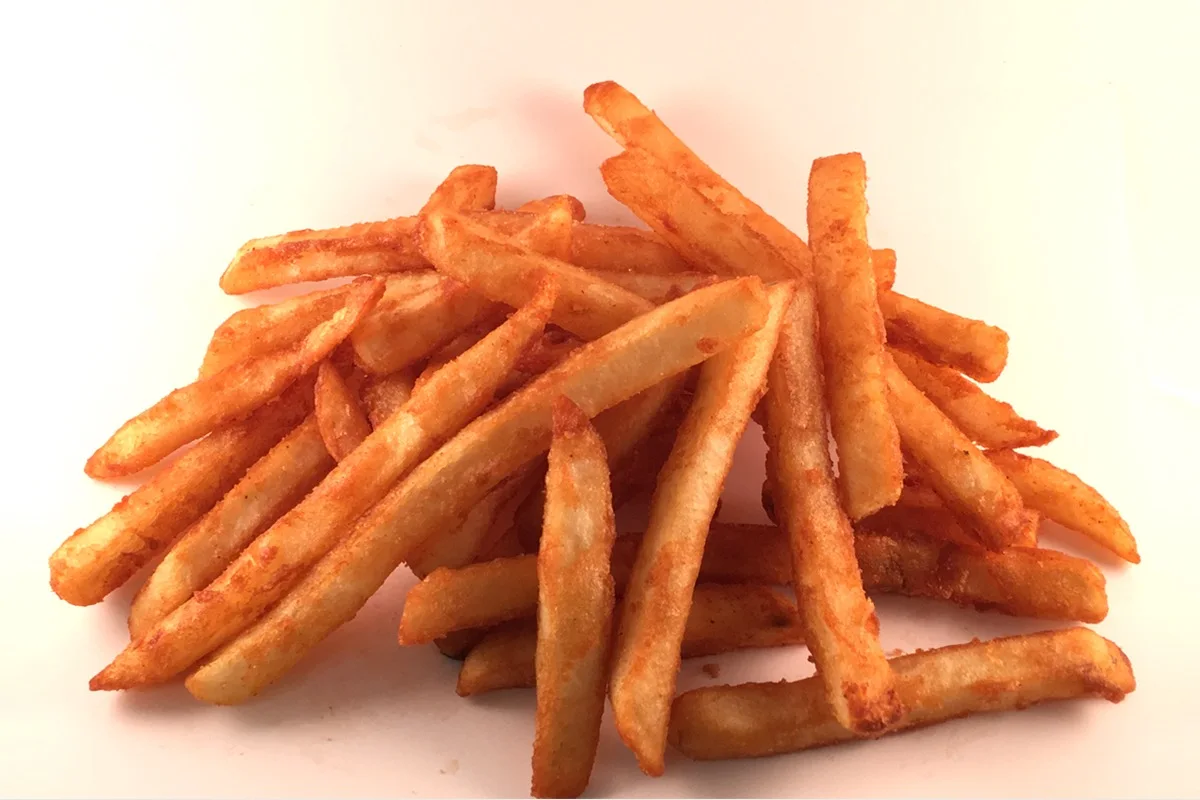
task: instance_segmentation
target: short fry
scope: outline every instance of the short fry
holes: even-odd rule
[[[1115,644],[1082,627],[945,647],[895,658],[890,662],[897,675],[897,687],[907,711],[890,730],[897,731],[935,724],[970,714],[1022,709],[1040,702],[1095,696],[1117,703],[1136,686],[1129,660]],[[708,687],[687,692],[676,699],[672,714],[670,743],[689,758],[705,760],[756,757],[796,751],[853,740],[856,736],[838,723],[824,699],[819,681],[812,678],[803,681]]]
[[[478,165],[462,165],[453,168],[446,179],[434,190],[422,209],[421,214],[441,209],[458,210],[490,210],[494,208],[498,177],[495,167]]]
[[[516,211],[525,213],[538,214],[551,207],[563,205],[570,211],[571,217],[574,221],[581,222],[586,218],[586,211],[582,202],[573,196],[564,194],[551,196],[526,202],[517,208]]]
[[[583,268],[626,271],[649,274],[667,274],[690,271],[696,269],[652,231],[634,227],[598,225],[583,223],[573,225],[570,262]]]
[[[527,250],[565,262],[570,259],[573,225],[572,210],[568,201],[562,197],[547,202],[542,210],[535,214],[527,227],[510,237],[512,243]]]
[[[319,365],[314,391],[314,416],[321,437],[329,454],[337,461],[343,460],[372,433],[372,428],[353,391],[349,388],[336,367],[329,359]]]
[[[457,569],[438,568],[408,591],[399,627],[398,639],[401,645],[420,645],[457,631],[493,625],[528,616],[536,609],[538,597],[537,556],[519,556],[468,565]]]
[[[992,382],[999,376],[1006,364],[1008,352],[1008,334],[1001,329],[983,322],[959,316],[893,291],[880,291],[878,301],[884,318],[888,345],[913,353],[932,363],[956,369],[981,382]]]
[[[412,373],[404,370],[381,376],[368,376],[364,382],[361,392],[361,400],[373,429],[381,427],[393,413],[405,404],[411,396],[414,384]]]

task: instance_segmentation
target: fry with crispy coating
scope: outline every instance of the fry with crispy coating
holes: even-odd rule
[[[129,616],[129,628],[132,638],[136,639],[218,577],[243,548],[303,498],[333,467],[335,462],[326,449],[314,417],[310,416],[250,468],[239,482],[204,516],[189,528],[173,546],[134,597]]]
[[[885,321],[886,336],[889,345],[913,353],[934,364],[952,367],[981,382],[992,382],[999,376],[1006,364],[1008,352],[1008,334],[1000,328],[975,320],[959,316],[888,289],[879,293],[878,302]]]
[[[601,439],[582,410],[566,397],[558,397],[553,404],[553,436],[548,455],[547,498],[543,536],[537,556],[538,610],[536,661],[537,686],[531,793],[535,797],[577,797],[586,789],[594,763],[604,705],[614,599],[613,582],[609,566],[615,530],[606,453]]]
[[[652,231],[640,228],[577,223],[573,226],[570,262],[581,267],[591,269],[614,270],[652,274],[667,274],[690,271],[696,269]]]
[[[626,290],[598,279],[585,270],[536,253],[493,235],[484,227],[457,215],[444,213],[425,216],[421,234],[422,250],[438,270],[470,286],[481,294],[497,301],[518,305],[527,302],[536,275],[555,274],[559,280],[562,292],[551,321],[586,340],[602,336],[654,307],[649,302]]]
[[[490,210],[494,208],[498,174],[494,167],[478,165],[461,165],[452,169],[446,179],[432,192],[430,197],[421,209],[422,214],[441,209],[458,210]]]
[[[494,388],[529,342],[541,332],[557,295],[553,282],[547,280],[531,304],[517,312],[500,328],[438,375],[346,458],[304,500],[259,537],[216,580],[122,652],[91,684],[93,689],[118,689],[167,680],[240,632],[302,577],[304,571],[332,548],[345,534],[345,529],[434,448],[460,428],[486,405]]]
[[[598,278],[626,289],[657,305],[673,300],[696,289],[716,282],[720,278],[710,274],[692,272],[661,275],[657,274],[609,270],[592,270],[593,274]]]
[[[572,219],[577,222],[582,222],[586,217],[586,209],[580,200],[568,194],[550,196],[526,202],[517,208],[516,212],[539,214],[552,207],[563,206],[569,210]]]
[[[903,485],[903,468],[899,437],[890,413],[883,373],[884,333],[866,233],[866,167],[860,154],[854,153],[815,159],[809,178],[808,221],[818,313],[830,427],[838,452],[838,482],[844,507],[851,520],[857,520],[896,502]]]
[[[107,514],[71,535],[49,558],[51,587],[59,597],[75,605],[92,605],[120,586],[217,503],[245,472],[307,414],[311,404],[311,385],[303,382],[243,420],[213,432],[158,474],[116,504]]]
[[[319,365],[314,391],[314,416],[321,437],[329,454],[337,461],[342,461],[372,432],[372,428],[353,391],[347,384],[332,361],[326,360]]]
[[[654,491],[646,533],[633,568],[614,649],[610,694],[617,731],[636,756],[642,770],[651,776],[662,774],[669,710],[679,666],[680,649],[692,594],[704,550],[704,543],[736,446],[764,389],[782,319],[795,289],[790,281],[769,288],[770,313],[761,329],[701,367],[697,390]]]
[[[456,569],[437,568],[408,591],[399,627],[398,638],[400,645],[420,645],[456,631],[493,625],[530,615],[537,605],[538,591],[536,556],[518,556],[471,564]]]
[[[871,250],[871,263],[878,291],[890,290],[894,284],[896,275],[896,266],[897,260],[895,250],[888,248]]]
[[[427,459],[358,521],[354,529],[271,611],[188,680],[188,689],[203,701],[225,703],[243,702],[283,675],[316,644],[357,612],[395,569],[427,539],[447,529],[499,482],[547,449],[549,442],[549,402],[558,395],[568,396],[587,413],[594,415],[726,348],[763,324],[767,306],[761,280],[744,278],[705,288],[638,318],[609,335],[587,345],[466,428]]]
[[[958,428],[980,446],[987,448],[1009,448],[1046,445],[1057,437],[1056,431],[1043,429],[1036,423],[1018,415],[1011,405],[993,398],[956,370],[934,364],[902,350],[890,348],[892,358],[908,379],[947,416]]]
[[[145,411],[126,422],[88,461],[85,470],[91,477],[106,478],[129,475],[153,465],[183,445],[244,416],[272,399],[329,355],[346,337],[383,292],[383,281],[367,278],[359,281],[347,295],[343,307],[291,348],[254,358],[174,391]]]
[[[806,636],[826,697],[836,719],[845,727],[864,733],[878,733],[894,722],[902,711],[891,672],[878,639],[878,624],[873,605],[865,594],[854,553],[852,528],[838,501],[829,455],[815,297],[802,287],[796,293],[781,330],[778,347],[770,371],[767,398],[767,473],[771,476],[776,514],[791,543],[794,582]]]
[[[1010,546],[1036,546],[1038,516],[1026,508],[1016,487],[935,405],[912,384],[889,356],[884,361],[891,409],[905,447],[945,504],[971,527],[983,545],[995,550]]]
[[[549,200],[533,218],[527,227],[510,237],[512,243],[528,250],[565,262],[570,258],[573,226],[572,209],[566,196]]]
[[[1129,660],[1115,644],[1082,627],[945,647],[895,658],[891,662],[906,712],[891,730],[898,731],[934,724],[970,714],[1021,709],[1041,702],[1096,696],[1117,703],[1136,686]],[[670,743],[689,758],[704,760],[755,757],[796,751],[853,740],[856,736],[838,723],[824,699],[819,681],[812,678],[800,681],[707,687],[687,692],[676,699],[672,714]]]
[[[393,413],[405,404],[411,396],[415,382],[410,371],[401,370],[384,376],[367,376],[361,389],[361,401],[373,429],[381,427]]]
[[[979,548],[981,543],[973,530],[964,527],[956,515],[942,504],[939,498],[937,507],[920,507],[912,505],[898,505],[882,509],[855,524],[861,529],[884,533],[902,533],[915,531],[926,537],[963,546]]]
[[[1046,461],[1009,450],[993,450],[986,453],[987,458],[1009,478],[1029,507],[1061,525],[1084,535],[1096,543],[1132,563],[1140,563],[1136,542],[1127,524],[1116,509],[1093,488],[1073,474]]]

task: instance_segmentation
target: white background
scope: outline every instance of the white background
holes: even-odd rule
[[[1010,365],[994,392],[1062,435],[1045,453],[1099,487],[1132,522],[1145,563],[1129,569],[1090,549],[1107,571],[1112,614],[1099,628],[1131,655],[1140,688],[1121,706],[1087,702],[960,722],[871,743],[753,762],[699,765],[673,755],[663,780],[644,779],[607,726],[592,784],[593,794],[1195,796],[1196,667],[1197,455],[1200,412],[1195,224],[1199,4],[996,3],[560,2],[108,4],[107,11],[55,3],[6,5],[0,29],[0,194],[3,224],[2,543],[0,558],[0,795],[192,797],[526,794],[528,786],[533,694],[514,691],[468,703],[452,694],[456,667],[429,648],[399,650],[394,636],[408,575],[398,575],[368,609],[268,695],[240,710],[200,707],[178,686],[121,696],[88,693],[85,681],[122,647],[129,588],[93,609],[71,608],[48,591],[46,558],[63,537],[106,511],[128,486],[99,485],[82,475],[83,460],[120,422],[193,376],[211,329],[245,301],[222,296],[216,280],[235,249],[249,237],[409,213],[456,163],[496,164],[504,203],[567,190],[582,198],[597,221],[628,219],[605,194],[596,165],[617,149],[580,110],[583,87],[608,77],[626,84],[733,183],[803,233],[808,166],[814,156],[860,149],[870,169],[871,240],[899,251],[899,289],[1004,327],[1013,335]],[[895,598],[880,602],[885,647],[913,649],[1040,626]],[[723,514],[756,521],[762,445],[754,438],[742,449]],[[802,675],[811,669],[802,651],[724,658],[722,681]],[[681,688],[712,682],[685,664]],[[1070,548],[1076,540],[1048,531],[1045,543]]]

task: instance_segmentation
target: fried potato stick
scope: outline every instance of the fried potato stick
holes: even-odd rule
[[[342,377],[337,368],[329,359],[320,364],[315,385],[314,416],[321,437],[328,452],[339,462],[345,459],[372,431],[371,425],[353,392]]]
[[[952,367],[981,382],[992,382],[999,376],[1007,361],[1009,336],[1004,330],[980,321],[959,316],[888,289],[879,293],[878,302],[885,321],[886,336],[889,345],[913,353],[934,364]]]
[[[590,269],[624,271],[648,274],[668,274],[691,271],[696,269],[652,231],[628,226],[615,226],[577,223],[573,226],[570,262],[578,266]]]
[[[657,305],[676,299],[698,288],[709,285],[720,279],[716,276],[693,272],[662,275],[656,274],[609,270],[592,270],[593,274],[598,278],[626,289]]]
[[[494,208],[498,174],[494,167],[478,165],[461,165],[452,169],[448,176],[432,193],[421,210],[422,214],[441,209],[456,210],[490,210]]]
[[[361,390],[361,401],[373,429],[381,427],[393,413],[405,404],[411,396],[414,385],[414,378],[410,371],[403,370],[382,376],[367,376]]]
[[[586,211],[584,205],[580,200],[568,194],[550,196],[526,202],[517,208],[516,212],[539,214],[552,207],[563,205],[568,209],[574,221],[581,222],[586,219]]]

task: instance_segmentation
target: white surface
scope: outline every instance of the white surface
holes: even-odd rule
[[[899,289],[1005,327],[1013,335],[1010,365],[995,392],[1061,434],[1047,455],[1101,488],[1133,524],[1145,563],[1128,569],[1103,556],[1113,611],[1100,628],[1132,657],[1140,688],[1118,707],[1094,701],[959,722],[878,742],[753,762],[698,765],[672,755],[665,779],[645,779],[606,726],[591,794],[1195,796],[1200,780],[1185,756],[1194,747],[1197,565],[1198,267],[1191,243],[1197,178],[1196,4],[1144,5],[1130,13],[1093,3],[867,4],[560,2],[516,3],[113,4],[107,12],[36,3],[8,9],[0,43],[5,118],[0,151],[5,234],[3,537],[0,590],[5,635],[0,665],[0,795],[175,797],[527,794],[533,694],[513,691],[469,703],[453,695],[455,665],[428,648],[401,650],[394,643],[404,575],[271,694],[239,710],[200,707],[179,686],[122,696],[87,693],[86,682],[123,644],[128,588],[97,608],[71,608],[48,591],[46,557],[66,534],[106,511],[122,490],[85,479],[83,460],[123,420],[193,375],[211,328],[243,302],[219,294],[216,277],[247,237],[412,212],[449,168],[463,161],[498,165],[504,202],[568,190],[582,198],[596,220],[626,218],[605,194],[596,165],[616,149],[579,109],[584,86],[611,77],[635,91],[724,175],[801,232],[810,159],[858,148],[868,159],[872,241],[899,251]],[[1035,628],[1039,625],[899,599],[880,602],[885,647],[909,648]],[[802,651],[724,659],[722,681],[799,675],[809,670]],[[743,447],[725,517],[757,520],[761,442]],[[681,675],[682,689],[706,682],[694,662]]]

